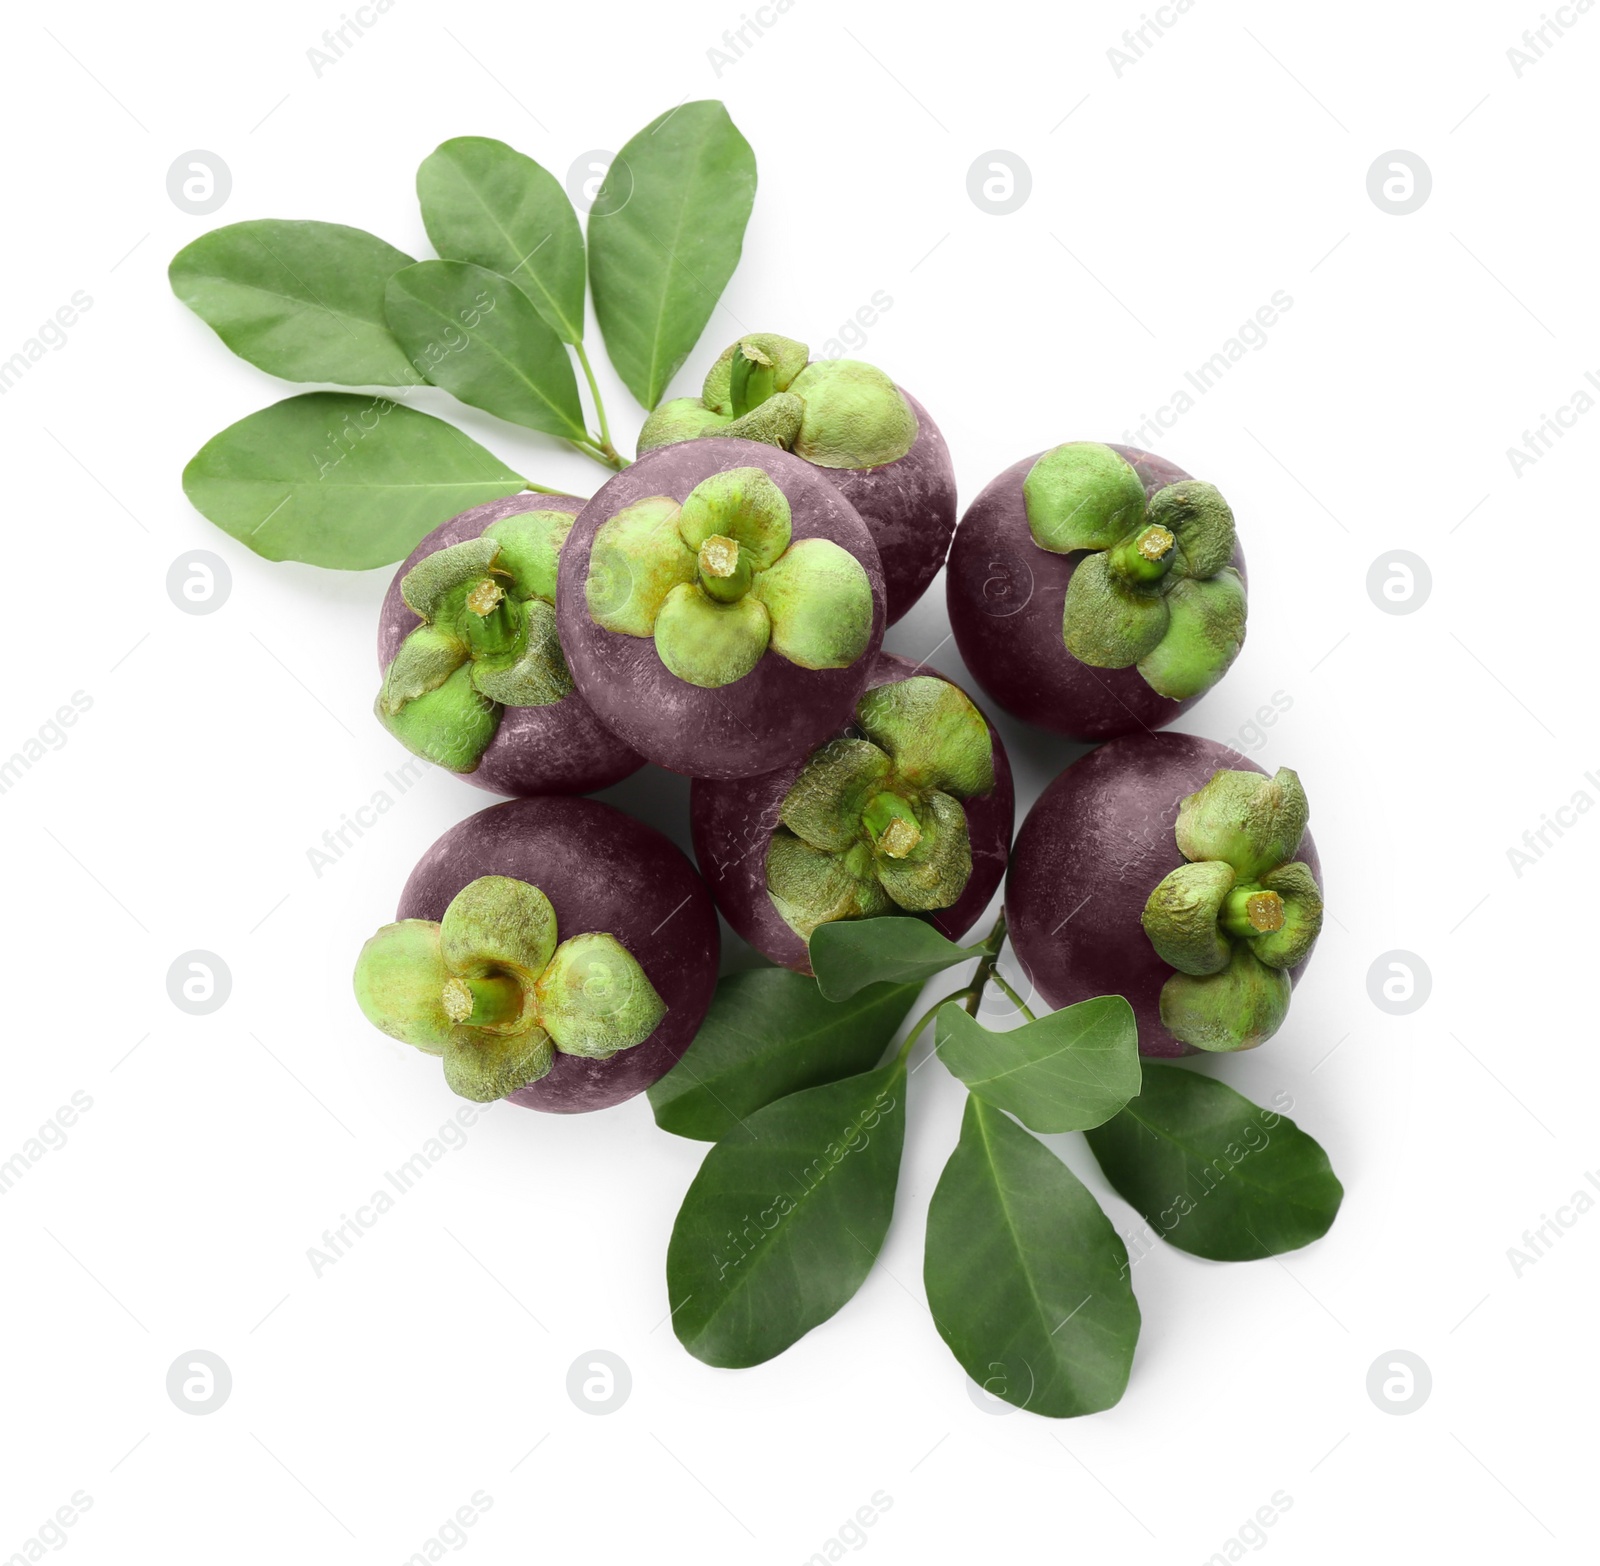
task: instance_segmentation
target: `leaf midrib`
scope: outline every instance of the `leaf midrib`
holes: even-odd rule
[[[520,242],[503,224],[480,190],[470,173],[457,163],[467,189],[477,201],[495,228],[507,242],[513,253],[520,248]],[[530,267],[528,273],[559,318],[564,329],[573,335],[567,342],[580,340],[582,336],[581,324],[574,325],[537,270]],[[527,256],[519,257],[514,268],[504,275],[517,286],[515,271],[523,269],[540,247],[536,246]],[[547,235],[547,239],[555,239],[556,229],[553,225]]]

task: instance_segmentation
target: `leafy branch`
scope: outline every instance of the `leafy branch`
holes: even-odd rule
[[[584,230],[561,183],[535,161],[498,140],[467,136],[443,143],[418,169],[417,190],[423,224],[439,258],[419,261],[363,230],[322,222],[252,220],[214,229],[181,250],[168,268],[172,288],[239,357],[284,380],[385,390],[392,396],[315,391],[287,399],[235,423],[208,442],[184,471],[184,490],[204,516],[261,555],[362,570],[401,559],[432,528],[470,506],[526,490],[559,494],[518,474],[452,425],[404,405],[416,387],[433,386],[506,422],[552,438],[613,473],[624,468],[583,336],[590,298],[615,371],[647,410],[653,409],[699,338],[738,261],[755,191],[754,154],[718,101],[683,103],[641,130],[616,156]],[[594,426],[584,411],[574,364],[587,390]]]

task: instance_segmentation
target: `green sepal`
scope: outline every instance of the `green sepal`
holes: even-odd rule
[[[1206,1052],[1230,1052],[1257,1047],[1275,1034],[1287,1015],[1291,993],[1290,980],[1285,972],[1265,965],[1242,946],[1234,950],[1226,969],[1205,977],[1176,972],[1165,981],[1160,994],[1160,1017],[1165,1028],[1181,1041]]]
[[[475,879],[454,896],[441,921],[441,950],[445,963],[454,973],[475,975],[495,969],[512,968],[519,980],[531,985],[546,968],[557,946],[556,914],[546,895],[538,887],[517,878],[491,875]]]
[[[677,677],[702,689],[713,689],[732,684],[752,671],[767,649],[772,629],[766,608],[751,595],[731,603],[717,603],[693,584],[672,588],[656,617],[654,636],[656,650],[666,668]]]
[[[540,1022],[563,1053],[601,1060],[645,1041],[669,1009],[635,958],[613,935],[597,932],[577,935],[559,944],[537,983]]]
[[[1295,860],[1261,876],[1261,886],[1279,894],[1283,901],[1284,923],[1280,930],[1259,936],[1250,943],[1250,949],[1259,962],[1278,969],[1289,969],[1299,964],[1308,956],[1320,932],[1323,915],[1323,898],[1309,866]]]
[[[890,760],[878,746],[865,740],[842,738],[830,742],[812,754],[791,785],[780,807],[780,820],[793,832],[811,846],[834,853],[844,852],[859,840],[862,810],[890,773]]]
[[[807,406],[793,393],[777,392],[740,417],[703,432],[729,438],[742,438],[786,449],[793,449],[798,442]]]
[[[1085,549],[1104,550],[1116,543],[1143,519],[1146,507],[1144,487],[1132,466],[1108,446],[1091,441],[1062,444],[1042,454],[1030,469],[1023,486],[1025,508],[1031,534],[1039,547],[1058,554]]]
[[[1147,521],[1164,526],[1175,535],[1177,559],[1171,568],[1175,574],[1201,579],[1212,577],[1229,565],[1237,541],[1232,511],[1219,491],[1206,481],[1187,479],[1163,487],[1150,498]]]
[[[485,575],[494,564],[500,547],[497,539],[481,536],[435,551],[405,574],[400,583],[402,600],[423,620],[431,622],[436,619],[447,595]]]
[[[1309,818],[1309,804],[1297,774],[1282,768],[1271,778],[1255,772],[1223,769],[1216,772],[1206,784],[1180,802],[1175,828],[1176,845],[1188,860],[1224,860],[1231,866],[1240,882],[1265,881],[1265,873],[1287,863],[1298,849]]]
[[[776,910],[794,932],[807,942],[818,926],[838,920],[852,920],[895,912],[894,902],[875,878],[856,874],[843,857],[812,846],[785,830],[778,830],[770,840],[765,864],[766,884]]]
[[[972,867],[969,834],[965,812],[960,803],[946,794],[936,792],[929,795],[918,815],[922,838],[906,856],[896,858],[880,852],[875,857],[876,874],[886,893],[902,908],[916,912],[936,910],[952,905],[965,889]]]
[[[733,404],[731,386],[734,357],[748,344],[768,360],[772,368],[772,384],[775,392],[787,391],[794,379],[806,366],[809,356],[808,345],[778,334],[758,332],[747,334],[722,352],[707,372],[702,389],[702,402],[706,408],[724,416],[733,416]]]
[[[804,419],[793,445],[795,454],[821,468],[858,470],[888,464],[907,455],[919,434],[916,415],[891,378],[875,366],[854,360],[836,359],[811,362],[793,381],[789,389],[804,403]]]
[[[1217,925],[1222,902],[1235,883],[1235,874],[1226,862],[1209,860],[1180,866],[1165,877],[1151,893],[1142,914],[1143,927],[1154,949],[1164,962],[1186,974],[1201,976],[1220,972],[1230,962],[1231,946]]]
[[[405,638],[385,673],[378,700],[380,713],[392,717],[407,704],[438,688],[453,673],[469,660],[470,654],[467,645],[451,633],[425,625],[414,630]]]
[[[726,470],[699,482],[685,499],[676,524],[683,543],[696,555],[707,538],[718,535],[734,540],[750,556],[753,567],[758,570],[772,566],[788,547],[792,536],[791,507],[783,491],[764,470],[753,466]]]
[[[386,712],[382,693],[375,704],[376,714],[387,729],[414,754],[449,770],[463,774],[474,770],[499,727],[501,707],[483,695],[474,686],[472,665],[458,667],[437,687],[411,699],[395,712]]]
[[[522,606],[525,638],[520,655],[482,655],[473,661],[472,678],[477,690],[491,700],[510,706],[528,707],[551,705],[572,692],[574,685],[559,642],[554,605],[541,597],[532,597]]]
[[[364,944],[354,971],[354,990],[359,1005],[367,1020],[386,1034],[432,1055],[441,1055],[457,1030],[443,1008],[441,990],[449,975],[441,949],[440,926],[435,922],[411,919],[383,926]]]
[[[474,1102],[485,1103],[499,1100],[548,1074],[555,1056],[550,1036],[541,1028],[535,1026],[525,1031],[509,1035],[497,1035],[478,1030],[458,1029],[443,1051],[445,1082],[456,1095]]]
[[[1203,694],[1222,678],[1242,647],[1245,636],[1247,606],[1244,585],[1236,570],[1229,567],[1204,580],[1189,578],[1174,580],[1163,600],[1170,618],[1164,636],[1137,661],[1140,674],[1158,694],[1180,701]]]
[[[575,520],[573,514],[563,511],[531,510],[503,518],[486,529],[481,537],[494,539],[501,550],[494,563],[497,570],[506,571],[513,585],[513,596],[524,600],[537,598],[554,603],[560,551]]]
[[[868,690],[857,705],[856,721],[869,738],[891,756],[898,776],[919,788],[938,789],[962,799],[989,793],[995,786],[993,747],[986,719],[962,691],[948,681],[934,676],[917,675]]]
[[[595,623],[608,631],[635,636],[651,636],[663,601],[677,586],[694,581],[696,569],[695,551],[687,548],[677,529],[680,506],[667,495],[643,498],[613,515],[597,530],[592,545],[585,585],[586,604]]]
[[[862,656],[870,642],[874,610],[870,580],[860,561],[832,540],[814,537],[801,540],[789,547],[775,563],[757,577],[751,591],[770,611],[772,649],[792,662],[809,669],[846,668]]]
[[[636,451],[641,456],[648,451],[705,435],[720,434],[729,422],[726,416],[706,406],[700,398],[674,398],[662,404],[646,418],[638,438]]]
[[[1156,649],[1170,630],[1168,599],[1159,593],[1135,591],[1118,580],[1106,553],[1094,553],[1080,560],[1067,585],[1063,610],[1063,640],[1068,651],[1082,662],[1095,667],[1119,669],[1134,664]]]

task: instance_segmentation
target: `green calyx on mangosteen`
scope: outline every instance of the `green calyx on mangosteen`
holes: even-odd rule
[[[745,438],[781,447],[821,468],[864,469],[897,461],[910,451],[918,436],[918,421],[909,403],[889,377],[872,365],[847,359],[809,361],[808,345],[776,334],[753,332],[726,349],[707,373],[700,398],[671,399],[649,416],[639,438],[639,452],[705,435]]]
[[[1230,562],[1235,546],[1234,519],[1225,499],[1211,484],[1191,479],[1168,484],[1148,499],[1133,467],[1113,449],[1090,441],[1054,447],[1035,462],[1023,484],[1029,528],[1038,546],[1054,553],[1093,551],[1079,562],[1066,588],[1062,634],[1067,649],[1082,662],[1102,669],[1134,666],[1156,693],[1179,701],[1200,695],[1221,679],[1244,643],[1247,607],[1245,586]]]
[[[500,1099],[549,1073],[556,1051],[602,1061],[649,1038],[668,1008],[632,954],[612,934],[589,932],[559,942],[554,909],[541,889],[511,877],[484,876],[466,885],[449,904],[440,922],[411,919],[384,926],[364,946],[355,969],[354,988],[363,1013],[381,1031],[442,1059],[447,1083],[456,1094],[479,1103]]]
[[[924,912],[952,906],[965,890],[973,865],[963,800],[990,792],[995,785],[992,745],[986,720],[961,690],[940,678],[915,676],[869,690],[856,707],[856,725],[862,734],[833,740],[809,757],[785,797],[766,857],[766,886],[778,913],[805,940],[824,922],[905,911]]]
[[[496,733],[504,706],[545,706],[560,700],[574,688],[557,636],[554,603],[558,555],[574,519],[568,512],[532,510],[495,521],[482,535],[437,551],[419,562],[401,581],[401,596],[424,623],[406,637],[386,671],[375,709],[380,720],[411,751],[454,772],[472,772]]]
[[[1309,820],[1307,798],[1295,772],[1281,768],[1273,778],[1247,771],[1218,770],[1206,785],[1181,801],[1175,831],[1176,843],[1188,862],[1166,876],[1149,896],[1141,920],[1156,953],[1176,971],[1161,988],[1161,1022],[1182,1042],[1209,1052],[1253,1048],[1277,1032],[1287,1014],[1291,991],[1288,971],[1307,957],[1321,928],[1324,903],[1309,866],[1293,859]]]
[[[645,497],[610,516],[595,533],[584,592],[591,617],[603,630],[652,639],[663,664],[675,676],[702,689],[723,687],[749,674],[767,650],[807,669],[844,668],[858,660],[870,642],[874,609],[870,579],[859,561],[839,545],[822,537],[792,541],[790,504],[780,487],[761,468],[743,467],[712,475],[696,486],[681,504],[666,496]]]

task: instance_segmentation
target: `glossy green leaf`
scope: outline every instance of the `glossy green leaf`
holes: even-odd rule
[[[474,263],[515,282],[564,343],[577,343],[583,336],[585,314],[585,260],[583,239],[577,216],[561,183],[538,163],[499,140],[481,137],[458,137],[445,142],[418,167],[417,192],[428,237],[442,259]]]
[[[401,560],[431,529],[465,509],[524,490],[526,481],[453,426],[384,398],[316,391],[286,399],[234,423],[207,442],[184,469],[183,487],[192,504],[212,522],[262,556],[354,571]]]
[[[622,380],[643,406],[653,410],[701,334],[738,261],[756,187],[755,156],[719,101],[698,101],[679,105],[650,123],[617,153],[588,219],[589,271],[597,316],[612,362]]]
[[[892,1216],[904,1135],[906,1074],[902,1061],[888,1067],[808,1089],[778,1100],[748,1116],[747,1135],[719,1142],[707,1155],[680,1208],[668,1250],[667,1278],[675,1331],[689,1352],[710,1365],[739,1368],[770,1360],[838,1311],[862,1285],[882,1245]]]
[[[581,439],[586,433],[572,363],[566,347],[519,287],[497,274],[463,261],[425,261],[403,269],[390,280],[386,296],[387,319],[420,373],[461,400],[515,424],[566,439]]]
[[[810,961],[824,997],[843,1001],[874,982],[920,983],[939,971],[982,955],[980,947],[963,948],[945,938],[931,924],[911,916],[893,915],[875,918],[833,921],[819,926],[809,942]]]
[[[987,1103],[1013,1114],[1034,1132],[1049,1133],[1082,1130],[1102,1124],[1139,1091],[1140,1075],[1136,1025],[1131,1006],[1120,995],[1094,997],[1005,1032],[988,1031],[956,1004],[942,1006],[935,1021],[936,1048],[942,1061],[972,1092]]]
[[[180,251],[168,266],[173,293],[210,325],[233,352],[260,368],[288,380],[349,385],[411,386],[420,379],[387,325],[384,307],[385,284],[396,271],[412,264],[411,257],[364,230],[322,222],[255,220],[225,226],[204,234]]]
[[[919,984],[872,985],[842,1004],[826,1000],[811,979],[783,968],[763,968],[722,977],[710,1010],[685,1056],[648,1091],[657,1124],[666,1132],[708,1141],[744,1133],[745,1119],[764,1105],[801,1090],[869,1070],[877,1064],[919,993]]]
[[[1326,1234],[1339,1208],[1344,1191],[1320,1145],[1279,1112],[1258,1106],[1223,1083],[1189,1069],[1145,1063],[1142,1091],[1113,1119],[1087,1134],[1090,1145],[1112,1186],[1143,1215],[1152,1228],[1177,1248],[1214,1260],[1249,1260],[1294,1250]]]
[[[1002,1112],[969,1095],[959,1142],[940,1178],[929,1207],[924,1273],[928,1301],[937,1329],[972,1380],[996,1397],[1043,1416],[1072,1417],[1102,1410],[1118,1402],[1126,1386],[1140,1326],[1140,1313],[1130,1285],[1126,1248],[1093,1196],[1056,1156]]]

